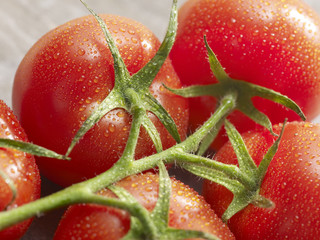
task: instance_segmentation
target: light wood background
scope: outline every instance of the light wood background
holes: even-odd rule
[[[82,4],[77,0],[0,0],[0,97],[11,107],[11,90],[15,72],[19,63],[29,48],[44,34],[53,28],[69,20],[88,14],[88,12]],[[161,40],[166,30],[171,4],[171,0],[89,0],[85,1],[98,13],[108,13],[121,15],[132,18],[148,26]],[[59,210],[36,219],[27,234],[22,240],[43,240],[52,239],[53,234],[61,214],[64,210]],[[60,188],[59,187],[45,180],[44,181],[42,192],[45,195]],[[310,5],[320,13],[320,0],[304,0]],[[187,0],[179,0],[179,6],[183,4]]]

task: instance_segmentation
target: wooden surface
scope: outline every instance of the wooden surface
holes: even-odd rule
[[[11,90],[15,72],[19,63],[29,48],[44,34],[53,28],[69,20],[88,14],[88,12],[82,4],[77,0],[0,0],[0,98],[4,100],[7,104],[11,105]],[[86,2],[99,13],[108,13],[121,15],[132,18],[148,26],[161,40],[166,30],[171,3],[171,0],[87,0]],[[64,210],[59,210],[36,219],[27,234],[22,240],[41,240],[52,239],[53,234],[59,218]],[[43,179],[43,195],[59,189],[59,187]],[[320,0],[307,0],[305,1],[320,13]],[[179,0],[179,5],[181,5],[187,0]]]

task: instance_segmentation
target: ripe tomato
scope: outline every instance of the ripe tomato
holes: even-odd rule
[[[61,240],[81,237],[82,240],[89,239],[119,239],[127,233],[130,227],[130,219],[128,214],[124,211],[108,207],[90,204],[82,204],[69,207],[61,221],[55,235],[54,240]],[[199,230],[215,234],[221,239],[234,239],[233,235],[225,224],[220,220],[201,196],[191,188],[176,179],[172,178],[172,191],[170,203],[169,226],[174,228],[185,229]],[[147,173],[128,177],[120,181],[117,185],[124,188],[138,200],[147,210],[151,211],[155,206],[158,196],[159,186],[159,178],[157,174],[151,173]],[[103,191],[101,194],[105,196],[112,196],[110,191]]]
[[[13,183],[16,189],[16,196],[14,202],[10,203],[14,194],[4,178],[0,177],[0,211],[3,211],[8,205],[8,209],[14,208],[39,198],[40,194],[40,177],[38,169],[33,156],[16,150],[0,147],[0,171],[4,173]],[[27,141],[27,137],[24,131],[21,127],[13,113],[4,102],[0,100],[0,138],[6,138],[14,140]],[[30,219],[13,226],[0,232],[0,239],[5,240],[19,239],[24,234],[31,222],[31,219]]]
[[[217,81],[211,72],[207,58],[203,37],[206,34],[208,42],[226,71],[232,78],[239,79],[270,88],[287,96],[296,102],[302,109],[309,121],[316,117],[320,112],[320,54],[320,18],[312,9],[299,0],[261,0],[246,1],[240,0],[233,1],[225,0],[188,0],[179,11],[179,23],[176,41],[171,53],[171,57],[175,68],[183,84],[187,86],[195,84],[211,84]],[[195,129],[209,117],[216,107],[217,100],[208,97],[190,99],[190,128]],[[257,108],[268,116],[273,124],[283,122],[286,117],[291,121],[300,119],[295,113],[267,100],[254,97],[253,102]],[[256,124],[240,112],[236,111],[228,118],[241,133],[255,128]],[[217,149],[228,139],[222,132],[211,147]]]
[[[13,108],[30,138],[35,143],[60,153],[65,153],[72,139],[79,128],[92,111],[109,93],[114,85],[114,77],[113,60],[100,26],[92,16],[86,16],[69,22],[58,27],[41,38],[28,52],[18,68],[15,79],[13,93]],[[130,129],[131,118],[123,109],[116,109],[110,112],[83,137],[73,150],[70,156],[72,160],[68,162],[38,158],[39,169],[50,179],[61,185],[69,185],[94,176],[110,168],[119,158],[123,152]],[[141,24],[127,18],[110,15],[102,15],[116,43],[122,57],[130,73],[133,74],[143,67],[155,54],[160,44],[158,40],[153,33]],[[181,137],[185,137],[188,119],[188,104],[187,100],[173,94],[163,88],[162,83],[179,88],[180,82],[169,60],[167,60],[150,87],[150,91],[169,113],[176,123]],[[151,139],[142,128],[136,152],[136,159],[156,152]],[[150,113],[149,116],[159,132],[161,137],[164,149],[176,143],[155,115]]]
[[[320,217],[319,213],[320,193],[320,125],[302,122],[292,122],[287,124],[277,152],[270,164],[268,171],[262,183],[260,194],[273,202],[276,206],[272,209],[263,209],[250,205],[232,217],[228,224],[231,230],[238,239],[318,239],[320,234]],[[252,131],[244,134],[243,137],[249,152],[256,164],[259,164],[267,150],[276,139],[266,130]],[[209,182],[205,180],[203,192],[205,198],[220,217],[232,199],[232,194],[225,188]],[[216,160],[230,164],[237,164],[236,156],[229,141],[217,153],[215,157]],[[276,125],[274,129],[278,134],[281,129],[281,125]]]

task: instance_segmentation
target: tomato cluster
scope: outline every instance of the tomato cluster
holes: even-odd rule
[[[202,235],[210,240],[215,235],[220,239],[317,239],[320,234],[319,194],[320,154],[320,125],[310,123],[320,112],[320,17],[300,0],[267,1],[189,0],[179,10],[177,37],[170,54],[156,74],[145,95],[133,81],[139,73],[142,79],[153,71],[154,59],[160,58],[170,41],[162,45],[152,32],[136,21],[115,15],[86,16],[68,22],[47,33],[31,48],[22,61],[16,73],[13,90],[13,112],[0,100],[0,138],[34,143],[61,154],[68,152],[70,145],[81,129],[111,95],[116,87],[123,90],[123,98],[115,98],[114,106],[81,137],[65,160],[45,157],[34,157],[30,154],[0,146],[0,209],[5,212],[37,199],[40,194],[40,179],[38,167],[43,175],[75,194],[78,186],[79,198],[66,197],[61,200],[72,204],[63,216],[53,239],[120,239],[126,236],[142,236],[136,232],[144,229],[143,218],[167,222],[167,226],[151,224],[146,231],[163,236],[185,236],[187,232],[196,236],[200,231],[211,235]],[[227,135],[222,129],[210,146],[217,151],[212,160],[193,154],[198,146],[180,145],[179,140],[191,139],[192,134],[212,116],[224,100],[197,93],[197,97],[186,98],[182,93],[185,86],[204,85],[209,89],[221,80],[215,73],[212,61],[207,61],[210,46],[225,70],[219,70],[224,78],[272,89],[271,94],[279,92],[296,102],[305,114],[308,122],[299,122],[299,116],[281,105],[259,97],[252,99],[254,107],[269,117],[273,126],[273,134],[248,118],[258,118],[256,110],[241,112],[242,108],[232,107],[226,119],[222,115],[221,120],[235,127],[243,135],[243,140],[226,128],[231,141],[227,142]],[[170,157],[185,161],[181,166],[200,176],[205,176],[202,196],[186,185],[172,177],[169,185],[158,170],[134,172],[135,162],[151,163],[154,155],[173,149]],[[17,239],[23,235],[30,223],[31,219],[0,231],[0,239]],[[274,157],[261,181],[255,182],[249,177],[248,169],[262,169],[261,165],[269,155]],[[106,179],[98,177],[115,169],[119,172],[105,185],[111,189],[96,187]],[[248,197],[248,204],[240,207],[235,203],[242,191],[248,193],[255,192]],[[146,208],[149,215],[132,216],[125,210],[129,205],[139,212]],[[168,211],[167,219],[155,216],[153,211],[163,204],[163,212]],[[224,215],[231,205],[238,209],[234,214],[225,220]],[[261,199],[269,202],[272,207],[262,208]],[[234,84],[225,94],[234,93],[238,85]],[[166,188],[171,189],[168,199],[164,198]],[[207,169],[211,162],[217,165],[217,169]],[[112,206],[102,206],[99,202],[107,201]],[[121,194],[112,191],[113,188],[121,188]],[[278,124],[289,118],[289,124]],[[161,158],[161,163],[174,161]],[[176,128],[180,138],[173,136]],[[176,123],[172,128],[167,120]],[[133,126],[139,123],[136,134]],[[95,188],[94,196],[88,192]],[[190,144],[201,144],[191,140]],[[250,158],[247,163],[242,162],[246,158]],[[43,199],[41,207],[47,204]],[[278,98],[273,101],[283,103]],[[124,207],[118,210],[115,205]],[[277,147],[275,155],[271,153]],[[233,187],[239,185],[239,191]],[[183,147],[174,149],[178,145]]]

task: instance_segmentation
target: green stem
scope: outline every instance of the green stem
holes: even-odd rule
[[[177,148],[178,146],[182,148],[184,152],[196,152],[202,140],[206,137],[208,133],[212,134],[216,134],[212,131],[213,128],[216,132],[220,130],[220,128],[216,128],[216,126],[219,126],[219,122],[223,121],[228,115],[230,113],[234,110],[236,104],[237,94],[235,93],[231,93],[222,98],[222,99],[219,106],[218,107],[214,113],[198,130],[191,135],[183,142],[175,147]]]
[[[133,175],[155,167],[162,161],[166,163],[172,163],[181,158],[181,161],[188,162],[188,158],[184,156],[183,152],[187,155],[195,149],[194,145],[198,146],[207,133],[233,109],[235,101],[234,98],[229,96],[223,99],[215,114],[197,131],[185,141],[159,153],[128,163],[124,161],[119,161],[111,168],[107,171],[99,175],[84,182],[79,183],[53,194],[22,206],[6,211],[0,213],[0,230],[41,213],[61,207],[76,203],[85,202],[86,197],[90,194],[94,193],[130,175]],[[134,140],[136,137],[132,136],[132,143],[134,146]],[[189,161],[194,162],[190,158]],[[128,146],[129,149],[133,146]]]
[[[137,93],[132,89],[126,89],[126,94],[129,99],[130,104],[131,102],[131,107],[130,111],[132,115],[133,120],[132,121],[130,132],[124,151],[121,158],[120,157],[119,162],[125,161],[124,165],[125,164],[134,161],[134,156],[137,143],[140,131],[140,128],[144,119],[146,112]]]

